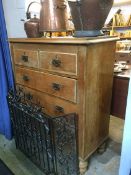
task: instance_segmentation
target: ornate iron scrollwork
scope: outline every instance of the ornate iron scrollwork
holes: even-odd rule
[[[77,123],[76,125],[77,118],[75,114],[71,114],[59,117],[53,117],[46,114],[42,111],[42,107],[38,104],[34,104],[32,101],[33,99],[33,95],[24,93],[23,89],[19,88],[16,92],[10,91],[7,97],[10,111],[12,124],[13,128],[15,141],[16,143],[16,147],[26,154],[46,175],[79,175],[78,165],[78,161],[77,136]]]

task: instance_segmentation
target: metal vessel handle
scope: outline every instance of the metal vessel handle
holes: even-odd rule
[[[40,5],[40,3],[36,1],[32,1],[34,2],[31,2],[28,6],[26,13],[26,15],[27,19],[31,19],[31,13],[29,12],[30,6],[34,3],[36,3]]]

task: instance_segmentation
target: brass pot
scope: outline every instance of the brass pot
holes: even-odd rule
[[[65,0],[41,0],[41,4],[40,19],[40,26],[39,30],[42,32],[53,32],[62,31],[66,31],[66,7],[67,9],[65,2]]]
[[[102,35],[102,31],[101,30],[105,22],[111,8],[113,4],[113,0],[68,0],[69,5],[71,10],[71,13],[73,21],[75,28],[75,36],[78,37],[95,36]]]

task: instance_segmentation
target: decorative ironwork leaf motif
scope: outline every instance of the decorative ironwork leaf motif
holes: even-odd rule
[[[22,89],[18,89],[15,93],[11,91],[7,96],[9,106],[14,134],[16,145],[16,147],[26,154],[37,166],[41,168],[46,175],[79,175],[78,166],[77,142],[76,118],[76,114],[71,114],[59,117],[54,118],[42,112],[41,107],[33,103],[31,98],[26,99],[26,95]]]

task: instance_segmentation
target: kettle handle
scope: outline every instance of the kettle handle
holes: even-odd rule
[[[31,17],[31,13],[29,12],[30,6],[34,3],[41,4],[38,2],[34,1],[32,2],[28,5],[28,6],[26,14],[27,19],[30,19]]]

